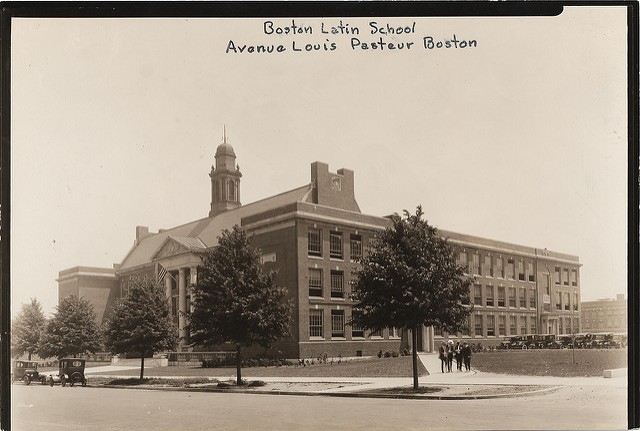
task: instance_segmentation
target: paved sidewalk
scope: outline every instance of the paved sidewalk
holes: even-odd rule
[[[419,357],[425,367],[429,372],[429,376],[424,376],[419,379],[420,383],[457,384],[509,385],[551,385],[574,386],[592,386],[627,387],[628,382],[626,375],[612,378],[596,377],[568,377],[534,376],[506,375],[482,372],[473,369],[473,356],[471,363],[472,368],[470,372],[461,372],[454,370],[450,373],[441,373],[440,362],[437,353],[419,353]]]
[[[453,370],[449,373],[442,373],[438,353],[419,353],[419,358],[429,373],[418,378],[420,386],[433,385],[539,385],[558,386],[601,386],[623,388],[627,388],[627,377],[623,376],[611,378],[595,377],[554,377],[505,375],[481,372],[473,369],[469,372]],[[257,379],[270,383],[344,383],[345,387],[308,391],[318,393],[352,392],[365,390],[412,386],[412,377],[288,377],[261,377]],[[88,375],[99,376],[105,372],[139,369],[139,367],[127,366],[104,366],[88,368],[84,371]],[[235,380],[235,374],[210,376],[209,379],[226,380]],[[145,368],[145,375],[152,377],[154,367]],[[119,378],[129,378],[133,376],[104,375],[104,377]],[[163,378],[186,378],[183,376],[163,376]]]

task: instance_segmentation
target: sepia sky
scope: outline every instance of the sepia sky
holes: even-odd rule
[[[242,173],[241,200],[246,204],[309,183],[311,162],[325,161],[332,172],[344,167],[355,171],[356,198],[363,213],[381,216],[422,205],[427,219],[438,228],[571,254],[580,257],[582,300],[612,297],[627,290],[627,62],[626,7],[567,7],[559,17],[503,18],[343,18],[361,34],[321,34],[321,28],[339,24],[339,18],[295,19],[296,25],[312,26],[313,34],[291,35],[264,34],[264,19],[13,19],[11,63],[11,274],[12,316],[33,296],[49,314],[57,303],[57,272],[77,265],[107,267],[120,263],[133,244],[136,224],[158,231],[208,216],[210,200],[209,170],[225,124]],[[386,42],[415,42],[409,50],[352,50],[351,36],[366,44],[382,36],[370,34],[369,20],[403,27],[416,22],[415,33],[383,36]],[[423,37],[447,40],[455,35],[458,40],[477,40],[475,49],[424,49]],[[284,45],[285,53],[225,53],[230,40],[236,45]],[[275,19],[274,26],[291,26],[291,19]],[[320,44],[320,51],[304,51],[305,44]],[[324,51],[324,43],[335,43],[336,49]]]

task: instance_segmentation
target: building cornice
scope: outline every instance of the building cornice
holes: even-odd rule
[[[552,262],[556,262],[568,264],[580,267],[583,265],[575,260],[570,260],[552,256],[548,256],[541,254],[537,254],[535,248],[533,253],[529,252],[501,247],[492,246],[484,244],[476,243],[472,241],[468,241],[451,238],[447,238],[448,241],[455,244],[472,248],[477,248],[481,250],[487,250],[493,252],[514,255],[531,258],[531,259],[546,260]]]
[[[63,282],[78,277],[87,277],[102,278],[114,280],[117,280],[118,278],[115,272],[111,274],[104,273],[100,272],[84,271],[79,271],[71,273],[60,276],[55,280],[58,282]]]

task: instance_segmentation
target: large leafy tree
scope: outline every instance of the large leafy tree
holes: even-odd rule
[[[241,386],[241,346],[261,345],[266,348],[277,340],[289,335],[292,303],[285,299],[286,290],[274,285],[275,273],[263,271],[259,250],[251,247],[246,233],[237,225],[230,231],[225,229],[220,236],[218,245],[210,249],[203,257],[203,265],[198,270],[198,279],[192,294],[194,308],[190,318],[191,343],[206,345],[215,345],[229,342],[236,345],[237,384]]]
[[[101,349],[100,333],[93,307],[88,300],[74,296],[68,296],[60,302],[52,318],[48,321],[39,352],[42,358],[53,357],[60,358],[88,353],[94,353]]]
[[[146,353],[154,353],[160,351],[174,349],[178,341],[177,330],[171,321],[168,303],[163,288],[147,278],[132,278],[129,283],[129,289],[127,295],[119,300],[115,305],[109,318],[105,323],[104,332],[105,347],[112,353],[116,354],[136,352],[141,354],[140,381],[144,376],[144,358]]]
[[[21,310],[15,319],[12,324],[11,339],[13,353],[17,356],[19,356],[26,352],[28,355],[28,360],[31,360],[33,354],[38,352],[40,345],[40,340],[46,325],[46,319],[39,301],[35,298],[31,298],[31,302],[27,304],[22,304]]]
[[[402,328],[411,331],[413,343],[413,388],[418,389],[417,356],[416,350],[418,328],[422,325],[439,327],[449,332],[457,332],[464,327],[472,308],[469,297],[469,289],[472,279],[464,275],[464,268],[457,265],[455,257],[456,247],[438,235],[437,229],[423,220],[423,209],[419,205],[414,215],[404,210],[404,217],[396,216],[392,218],[393,225],[376,235],[371,245],[370,252],[363,258],[354,283],[352,297],[355,302],[352,323],[374,330],[390,327]]]

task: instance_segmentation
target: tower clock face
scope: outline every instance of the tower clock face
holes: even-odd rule
[[[333,177],[332,180],[332,189],[339,191],[341,190],[341,179],[337,177]]]

